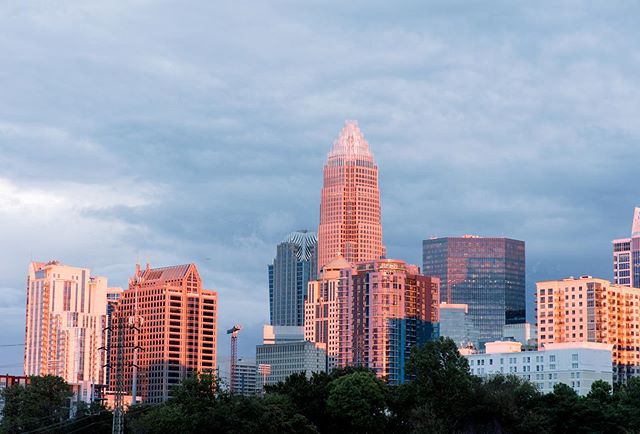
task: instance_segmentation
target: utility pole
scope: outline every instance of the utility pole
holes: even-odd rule
[[[117,339],[115,368],[116,384],[114,410],[113,415],[112,434],[123,434],[124,430],[124,407],[123,403],[124,385],[124,329],[123,325],[118,322],[116,325],[116,333]]]
[[[139,334],[140,330],[139,328],[143,322],[143,318],[138,313],[138,292],[136,289],[134,315],[129,318],[129,326],[134,333],[133,354],[133,360],[131,364],[132,368],[132,396],[131,405],[136,405],[137,403],[138,370],[138,352],[141,348],[139,345]]]
[[[234,385],[236,378],[237,356],[237,337],[239,332],[242,328],[240,324],[237,324],[231,328],[227,330],[227,334],[231,334],[231,347],[230,370],[230,382],[229,389],[232,394],[234,391]]]

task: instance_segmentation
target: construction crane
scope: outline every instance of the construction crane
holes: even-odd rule
[[[234,391],[234,384],[236,380],[237,351],[237,338],[238,334],[242,327],[239,323],[232,327],[232,328],[227,330],[227,334],[231,334],[231,346],[230,369],[230,379],[229,390],[232,394]]]

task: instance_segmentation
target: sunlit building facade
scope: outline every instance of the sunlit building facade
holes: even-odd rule
[[[631,376],[640,375],[640,289],[612,284],[609,281],[588,276],[537,282],[536,288],[537,329],[538,345],[540,349],[549,344],[571,342],[592,342],[612,344],[613,370],[615,381],[624,383]]]
[[[341,271],[353,268],[343,257],[337,257],[323,267],[317,280],[309,282],[307,295],[305,299],[305,311],[304,334],[305,340],[311,341],[324,346],[332,366],[337,357],[339,350],[339,339],[340,335],[338,313],[338,288],[341,280],[343,278]]]
[[[412,348],[438,336],[439,306],[439,279],[421,275],[418,267],[399,260],[382,259],[355,264],[354,269],[348,268],[341,271],[342,278],[338,288],[338,327],[340,331],[338,359],[338,366],[364,366],[374,370],[379,377],[386,378],[390,384],[399,384],[405,382],[405,364]]]
[[[90,269],[63,265],[57,261],[44,262],[30,262],[28,271],[27,286],[24,368],[25,375],[51,375],[60,376],[73,385],[79,399],[88,402],[96,398],[96,387],[104,383],[106,354],[99,349],[105,345],[103,330],[107,324],[107,278],[91,276]]]
[[[564,384],[570,387],[579,395],[584,396],[588,394],[594,381],[603,381],[612,386],[611,344],[588,342],[550,343],[538,350],[523,351],[521,342],[505,341],[494,341],[486,344],[486,352],[465,355],[469,362],[471,374],[482,378],[486,378],[496,375],[514,375],[535,385],[541,393],[552,393],[556,384]]]
[[[423,241],[423,271],[425,275],[436,276],[441,280],[440,298],[442,302],[457,304],[467,304],[469,314],[477,330],[480,343],[502,339],[503,325],[525,322],[525,242],[506,238],[489,238],[467,235],[460,237],[435,238]]]
[[[318,270],[335,257],[342,256],[350,263],[379,259],[386,254],[382,239],[380,196],[378,181],[378,169],[368,144],[355,121],[347,121],[335,142],[324,167],[324,180],[321,193],[320,218],[318,233]]]
[[[118,386],[118,352],[121,351],[124,363],[122,382],[125,395],[131,395],[134,370],[134,353],[136,346],[140,347],[137,353],[137,382],[138,386],[137,401],[149,403],[159,403],[168,399],[172,388],[185,378],[196,373],[214,372],[216,368],[217,292],[202,289],[202,281],[195,263],[161,268],[150,268],[148,264],[143,271],[137,265],[135,274],[130,280],[128,289],[123,292],[112,315],[110,391],[115,391]]]
[[[632,226],[632,233],[630,238],[617,239],[613,241],[613,266],[614,276],[613,283],[615,284],[633,287],[640,288],[640,207],[635,207]]]
[[[307,289],[308,282],[316,278],[317,254],[317,237],[315,233],[307,230],[299,230],[288,235],[277,247],[276,256],[272,264],[268,266],[269,282],[270,324],[276,326],[302,326],[304,322],[304,299]]]

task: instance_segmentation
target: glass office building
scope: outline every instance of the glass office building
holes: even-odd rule
[[[435,238],[423,241],[423,274],[440,278],[440,302],[452,304],[467,304],[469,316],[478,332],[479,343],[498,340],[502,337],[503,328],[505,324],[525,323],[525,242],[506,238],[485,238],[467,235],[462,237]]]
[[[268,266],[269,282],[270,324],[276,326],[302,326],[304,322],[304,296],[306,295],[308,282],[316,279],[317,253],[317,237],[315,233],[307,230],[301,230],[289,234],[277,247],[276,256],[272,264]]]

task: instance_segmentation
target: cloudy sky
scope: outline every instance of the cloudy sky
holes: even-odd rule
[[[640,8],[633,2],[510,2],[400,2],[368,1],[179,2],[134,0],[44,2],[11,0],[0,3],[0,339],[0,345],[23,343],[26,269],[29,261],[56,259],[108,276],[113,286],[125,286],[137,260],[159,266],[196,261],[207,287],[219,291],[219,329],[242,322],[239,354],[250,358],[261,336],[261,325],[268,321],[267,264],[272,260],[276,243],[294,228],[317,228],[322,164],[345,119],[357,119],[379,163],[384,237],[389,256],[420,264],[422,238],[460,234],[503,235],[527,241],[528,312],[532,319],[532,293],[536,280],[586,274],[611,278],[610,240],[629,235],[633,206],[640,204],[637,167],[640,160],[640,32],[637,25]],[[21,372],[22,348],[2,347],[0,372]],[[228,362],[228,338],[219,334],[219,362]]]

